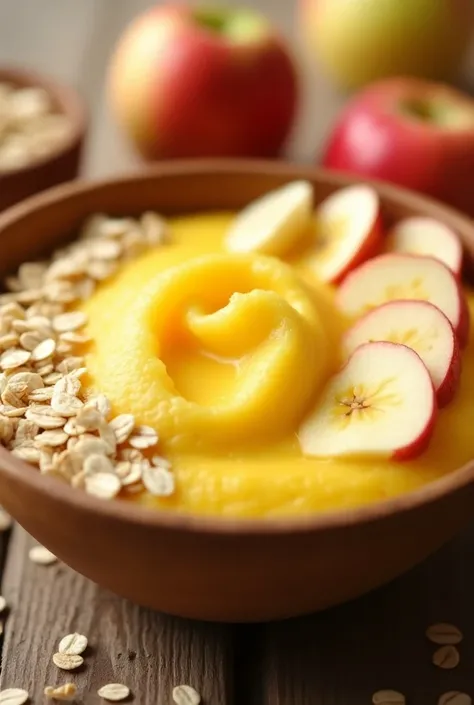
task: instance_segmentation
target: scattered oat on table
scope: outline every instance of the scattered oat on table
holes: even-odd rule
[[[6,531],[10,529],[12,525],[12,519],[10,515],[1,507],[0,508],[0,532],[2,532]]]
[[[29,551],[29,557],[31,561],[37,564],[46,566],[54,563],[58,560],[56,556],[44,546],[39,545],[32,547]]]
[[[455,645],[461,642],[463,638],[463,634],[459,628],[452,624],[446,623],[438,623],[430,626],[426,631],[427,638],[432,642],[439,645]]]
[[[174,688],[172,694],[173,700],[176,705],[199,705],[201,702],[201,697],[199,693],[192,687],[188,685],[179,685]]]
[[[54,664],[60,669],[69,671],[74,670],[78,668],[82,665],[84,661],[83,657],[78,654],[70,653],[64,653],[58,652],[54,654],[52,659]]]
[[[130,689],[126,685],[118,683],[111,683],[101,687],[98,691],[98,695],[105,700],[112,702],[118,702],[123,700],[129,697],[130,693]]]
[[[59,653],[72,654],[80,655],[85,651],[88,645],[88,641],[87,637],[81,634],[77,633],[73,633],[68,635],[67,635],[61,639],[58,649]]]
[[[45,687],[44,691],[44,695],[48,698],[60,701],[73,701],[77,693],[77,686],[72,683],[67,683],[57,687],[49,686]]]
[[[24,705],[27,701],[29,697],[29,694],[26,690],[18,688],[9,688],[0,691],[0,705]]]
[[[405,696],[401,693],[397,691],[389,689],[383,689],[375,692],[372,697],[372,703],[375,705],[404,705],[406,701]]]
[[[467,694],[462,692],[456,691],[450,691],[441,695],[438,701],[438,705],[472,705],[472,698]]]
[[[453,645],[443,645],[434,652],[432,659],[433,664],[438,667],[444,669],[453,669],[460,663],[460,657],[458,649]]]

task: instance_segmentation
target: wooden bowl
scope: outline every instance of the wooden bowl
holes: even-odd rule
[[[103,586],[138,603],[177,615],[221,621],[258,621],[299,615],[349,600],[391,580],[427,556],[461,529],[474,514],[474,462],[423,488],[400,497],[361,508],[302,517],[244,521],[163,513],[122,501],[102,501],[39,473],[1,448],[0,453],[0,502],[32,535],[70,566]],[[197,210],[239,208],[254,198],[292,179],[305,178],[313,182],[317,202],[341,186],[351,183],[351,178],[312,168],[271,162],[201,161],[160,165],[135,176],[89,184],[67,184],[19,204],[0,217],[0,242],[9,244],[0,263],[0,275],[20,264],[24,258],[44,253],[64,241],[89,214],[100,210],[117,216],[135,214],[151,208],[169,215]],[[474,225],[459,214],[426,198],[386,185],[374,184],[380,194],[387,219],[393,220],[410,215],[431,215],[458,231],[471,255],[474,248]]]
[[[6,171],[0,171],[0,211],[29,196],[77,177],[87,124],[85,107],[76,92],[70,88],[56,83],[31,71],[0,67],[0,82],[7,82],[19,87],[41,87],[50,95],[54,107],[69,118],[71,122],[71,134],[55,151],[20,168]]]

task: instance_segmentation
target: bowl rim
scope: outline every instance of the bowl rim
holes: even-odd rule
[[[244,535],[295,534],[317,533],[371,523],[415,510],[458,492],[474,481],[474,458],[459,468],[414,490],[395,497],[364,505],[294,516],[251,517],[247,518],[196,514],[147,507],[127,500],[102,500],[51,477],[43,476],[29,464],[15,457],[0,444],[0,474],[56,501],[71,505],[71,508],[92,515],[101,515],[125,523],[175,531],[234,536]],[[225,159],[196,159],[165,162],[112,177],[90,180],[81,179],[57,186],[30,197],[0,213],[0,232],[18,219],[44,206],[53,206],[57,203],[105,187],[170,176],[191,175],[197,176],[215,172],[223,174],[264,174],[292,178],[319,179],[334,187],[341,187],[353,184],[357,177],[306,164],[263,160]],[[377,189],[382,198],[431,212],[431,217],[439,217],[460,233],[463,243],[472,253],[474,249],[474,222],[454,209],[423,195],[383,182],[371,179],[358,179]]]
[[[71,149],[84,138],[87,128],[88,115],[85,103],[79,93],[72,87],[36,71],[11,65],[0,65],[0,82],[8,82],[21,87],[38,87],[44,89],[60,107],[60,113],[66,115],[70,120],[72,128],[69,135],[53,151],[17,168],[6,170],[0,170],[0,187],[9,179],[18,177],[46,165]]]

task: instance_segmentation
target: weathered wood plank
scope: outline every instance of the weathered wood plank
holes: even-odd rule
[[[264,695],[260,705],[368,705],[375,690],[388,688],[402,691],[412,703],[421,704],[436,703],[441,693],[451,690],[460,690],[474,695],[474,680],[472,676],[472,664],[474,660],[474,611],[471,604],[474,591],[474,573],[472,561],[474,546],[474,527],[417,568],[385,588],[355,602],[319,615],[265,627],[265,650]],[[455,623],[463,630],[465,638],[459,647],[461,658],[460,666],[451,671],[443,671],[432,665],[431,658],[435,648],[425,637],[424,632],[430,624],[443,621]]]
[[[29,691],[33,702],[41,702],[44,687],[70,681],[76,683],[80,697],[77,701],[88,704],[101,702],[96,693],[98,688],[108,682],[123,682],[131,688],[135,702],[141,705],[170,705],[173,686],[182,683],[193,685],[202,695],[204,702],[214,705],[230,705],[232,688],[232,654],[230,629],[224,626],[196,623],[165,616],[143,609],[102,590],[64,565],[58,564],[46,567],[33,564],[28,557],[28,548],[35,543],[21,528],[14,529],[3,580],[3,592],[11,608],[5,632],[3,664],[0,687],[22,687]],[[61,637],[76,630],[88,637],[90,646],[86,652],[84,667],[76,673],[61,672],[53,664],[51,658]]]

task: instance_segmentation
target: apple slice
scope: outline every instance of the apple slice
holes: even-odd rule
[[[348,357],[361,345],[369,342],[384,341],[403,344],[411,348],[419,355],[429,372],[436,391],[438,406],[443,407],[452,400],[459,382],[461,363],[459,345],[452,326],[446,316],[434,305],[425,301],[413,301],[408,300],[390,302],[374,309],[361,318],[345,335],[342,342],[344,356]]]
[[[348,272],[359,264],[376,254],[382,241],[382,227],[379,198],[375,190],[367,185],[356,185],[340,189],[324,200],[315,211],[316,250],[307,257],[307,265],[319,279],[328,282],[340,282]]]
[[[227,249],[236,252],[250,252],[254,251],[275,256],[283,255],[297,243],[309,230],[312,224],[313,194],[313,187],[309,182],[301,180],[292,182],[278,189],[268,193],[246,206],[236,217],[226,235],[224,244]]]
[[[396,252],[419,255],[431,256],[441,261],[453,271],[456,276],[460,276],[462,264],[463,251],[460,239],[454,231],[443,223],[435,219],[427,217],[409,217],[396,224],[389,234],[389,250]]]
[[[426,448],[433,430],[437,411],[435,393],[429,372],[416,352],[404,345],[387,342],[374,342],[362,345],[356,349],[343,369],[330,380],[314,410],[301,426],[298,435],[302,451],[305,455],[317,457],[346,456],[387,456],[400,460],[407,460],[420,454]]]
[[[467,343],[469,331],[469,311],[464,294],[456,278],[448,267],[434,258],[411,255],[393,254],[383,254],[361,265],[344,280],[337,293],[338,306],[350,317],[357,318],[363,315],[373,308],[389,301],[400,300],[423,300],[434,304],[448,317],[462,347]]]

